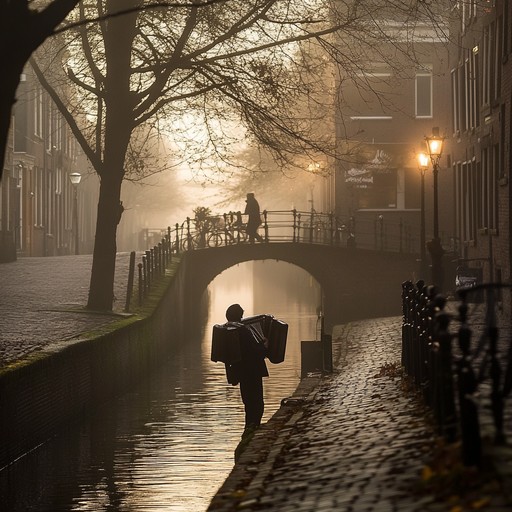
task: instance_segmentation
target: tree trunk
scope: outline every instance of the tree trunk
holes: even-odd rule
[[[102,179],[98,204],[96,229],[91,276],[87,308],[96,311],[111,311],[113,306],[116,253],[117,252],[116,241],[117,226],[120,216],[120,197],[123,172],[111,173],[108,179]],[[114,179],[110,178],[114,173]]]
[[[130,140],[134,123],[134,99],[130,90],[132,45],[136,32],[137,13],[108,19],[104,32],[105,52],[107,63],[107,73],[105,81],[105,112],[104,166],[101,174],[99,203],[88,304],[88,309],[103,311],[110,311],[113,305],[116,250],[116,234],[122,211],[120,200],[121,187],[124,176],[124,166],[127,148]],[[139,0],[107,0],[107,12],[111,13],[137,5]]]

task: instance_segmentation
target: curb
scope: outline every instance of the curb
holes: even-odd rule
[[[301,380],[297,388],[291,397],[283,399],[280,407],[270,419],[256,431],[236,462],[231,472],[212,500],[207,511],[230,511],[247,509],[259,503],[265,492],[264,485],[265,481],[271,472],[296,423],[302,418],[306,404],[313,402],[324,377],[320,374],[308,374],[308,376]]]

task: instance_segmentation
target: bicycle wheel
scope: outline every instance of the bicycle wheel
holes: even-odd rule
[[[218,247],[224,245],[221,233],[215,232],[209,235],[207,242],[208,247],[212,248],[214,247]]]
[[[192,236],[188,236],[181,241],[181,250],[183,251],[187,251],[192,250],[195,248],[194,245],[194,241]]]
[[[234,244],[243,243],[247,241],[248,237],[247,232],[246,234],[245,228],[236,228],[233,232],[232,237],[233,235],[233,239],[232,243]]]

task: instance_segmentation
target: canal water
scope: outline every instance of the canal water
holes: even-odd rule
[[[289,324],[286,361],[278,365],[268,363],[270,378],[264,380],[266,410],[262,421],[267,421],[278,408],[282,399],[292,394],[300,379],[300,340],[319,339],[318,309],[322,306],[319,285],[304,271],[283,262],[264,261],[245,263],[227,270],[211,283],[204,298],[201,334],[184,341],[180,350],[176,352],[135,389],[103,408],[90,420],[70,428],[0,473],[0,511],[91,511],[132,512],[136,511],[203,512],[233,467],[233,455],[243,429],[244,416],[238,388],[226,384],[224,365],[210,361],[212,327],[216,323],[224,323],[226,307],[235,302],[242,304],[246,315],[269,313]]]

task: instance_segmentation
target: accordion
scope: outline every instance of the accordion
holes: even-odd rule
[[[270,315],[259,315],[245,318],[240,322],[248,327],[259,342],[264,338],[268,338],[268,344],[267,357],[273,364],[278,364],[284,361],[285,356],[288,326],[286,323],[276,319]],[[237,325],[233,323],[229,323],[221,325],[214,325],[212,340],[211,360],[215,362],[219,361],[228,364],[235,364],[241,360],[240,344]]]

